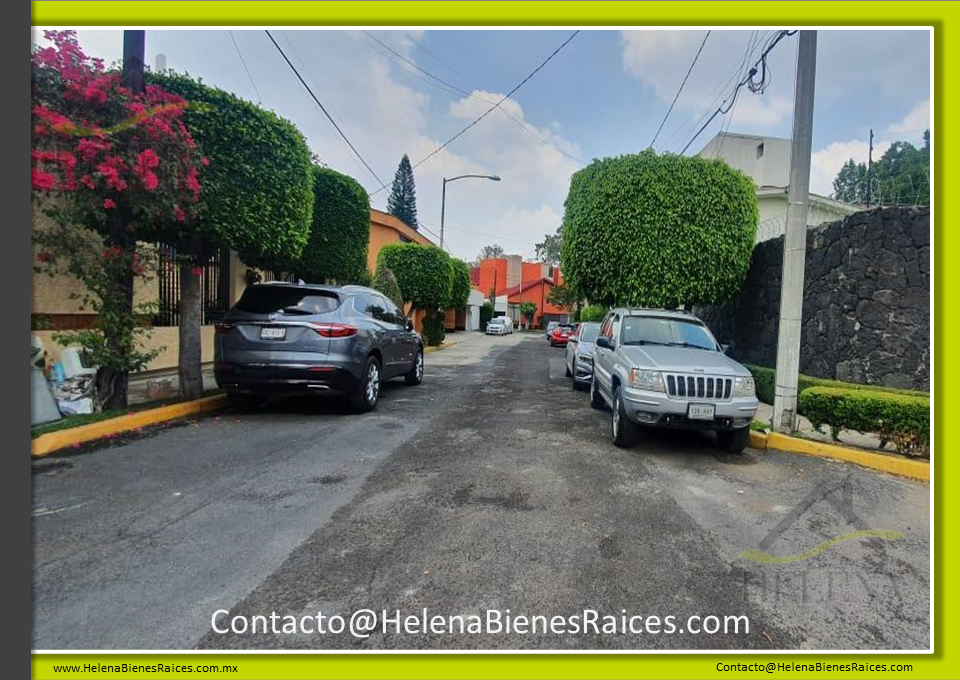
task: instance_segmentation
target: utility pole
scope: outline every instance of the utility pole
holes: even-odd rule
[[[784,244],[777,354],[776,379],[772,425],[775,430],[788,433],[796,429],[797,392],[800,352],[810,173],[816,61],[817,31],[803,30],[799,34],[789,192]]]
[[[871,127],[869,135],[869,148],[868,153],[867,176],[866,199],[866,207],[870,208],[872,197],[872,157],[874,133]]]
[[[145,61],[145,30],[123,30],[122,85],[137,93],[142,92],[143,88]]]

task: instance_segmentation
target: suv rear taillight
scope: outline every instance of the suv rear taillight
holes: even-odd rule
[[[222,334],[228,332],[234,328],[234,324],[230,323],[218,323],[214,325],[215,330],[215,334]]]
[[[334,338],[348,337],[356,335],[358,331],[356,327],[347,324],[335,323],[313,324],[312,329],[323,337]]]

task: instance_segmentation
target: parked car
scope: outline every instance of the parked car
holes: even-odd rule
[[[550,343],[551,347],[561,346],[565,346],[573,333],[574,329],[571,324],[558,324],[553,330],[550,336]]]
[[[485,332],[490,335],[501,335],[512,334],[514,330],[512,318],[504,316],[499,317],[495,317],[488,322]]]
[[[641,426],[710,430],[715,431],[719,447],[734,453],[742,452],[749,442],[749,428],[758,406],[753,377],[747,369],[727,356],[704,323],[689,312],[623,308],[614,308],[604,317],[595,345],[593,374],[590,386],[590,403],[595,408],[611,407],[611,437],[615,445],[625,447],[633,443]]]
[[[593,372],[593,362],[594,344],[601,324],[597,322],[586,322],[577,324],[573,335],[568,339],[565,358],[566,364],[566,376],[572,378],[572,386],[574,390],[580,389],[590,384]]]
[[[215,327],[215,380],[232,401],[244,406],[256,404],[270,394],[345,395],[352,408],[360,413],[377,407],[383,380],[402,376],[408,385],[418,385],[422,381],[424,364],[423,342],[413,325],[392,302],[376,290],[360,286],[335,286],[282,283],[266,283],[249,286],[236,304]]]
[[[552,321],[547,323],[545,334],[545,338],[549,341],[554,330],[559,324],[560,322]]]

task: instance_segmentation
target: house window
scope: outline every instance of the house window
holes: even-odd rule
[[[224,247],[216,251],[203,268],[201,278],[201,325],[215,324],[230,308],[230,250]],[[165,244],[159,244],[159,268],[158,275],[159,309],[153,320],[155,326],[179,326],[180,274],[176,248]]]
[[[762,157],[764,153],[764,143],[761,143],[757,145],[756,152],[756,158],[758,159]]]

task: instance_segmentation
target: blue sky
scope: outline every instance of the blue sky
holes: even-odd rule
[[[706,32],[702,31],[583,31],[507,102],[441,152],[416,169],[418,208],[426,229],[439,231],[441,178],[469,172],[501,175],[502,183],[466,180],[448,186],[446,243],[454,255],[471,260],[483,245],[496,242],[508,251],[532,257],[535,242],[559,225],[570,175],[592,158],[634,152],[647,148]],[[277,31],[274,36],[377,175],[389,183],[403,152],[415,163],[503,97],[567,37],[571,31],[383,31],[372,34],[399,54],[453,86],[438,85],[361,31]],[[827,195],[838,167],[850,156],[865,160],[868,130],[874,128],[878,155],[892,141],[904,139],[918,144],[929,123],[930,37],[926,31],[841,31],[820,31],[811,188]],[[322,161],[374,190],[380,185],[355,158],[300,85],[262,30],[216,31],[151,30],[147,32],[147,63],[153,65],[162,53],[168,66],[271,108],[298,125]],[[751,64],[774,28],[751,31],[714,30],[655,146],[660,151],[679,152],[741,74],[748,46],[753,46]],[[796,46],[796,37],[784,39],[769,55],[770,83],[762,96],[743,91],[729,116],[719,117],[688,149],[695,154],[718,130],[790,137]],[[121,56],[120,31],[83,31],[77,34],[88,53],[111,60]],[[373,207],[385,208],[386,190],[372,196]]]

